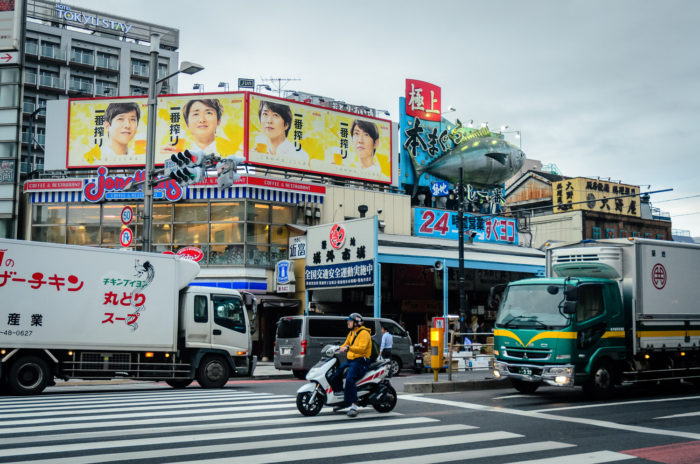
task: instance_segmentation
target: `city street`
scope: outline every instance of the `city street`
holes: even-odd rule
[[[318,417],[304,417],[296,410],[294,393],[303,381],[284,379],[233,381],[221,390],[205,390],[195,386],[179,391],[157,383],[129,383],[113,385],[56,386],[37,397],[0,397],[0,462],[80,463],[85,462],[307,462],[405,462],[548,463],[661,462],[674,464],[698,462],[700,454],[700,393],[688,384],[652,389],[624,388],[608,402],[589,402],[579,390],[540,389],[535,395],[521,395],[509,388],[446,394],[414,395],[402,394],[395,411],[382,415],[369,408],[353,419],[325,408]],[[415,377],[403,376],[394,380],[397,384]]]

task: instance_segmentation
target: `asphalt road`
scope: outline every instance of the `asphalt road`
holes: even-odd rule
[[[303,417],[296,411],[294,393],[304,382],[285,378],[253,381],[232,381],[222,390],[206,390],[196,387],[176,391],[162,384],[91,385],[52,387],[36,398],[0,397],[0,462],[78,463],[83,462],[223,462],[228,463],[293,462],[318,463],[339,462],[424,463],[435,462],[573,464],[614,462],[683,464],[700,463],[700,391],[686,384],[648,389],[622,388],[616,397],[604,402],[590,402],[580,391],[542,388],[532,395],[522,395],[509,388],[444,394],[401,395],[395,411],[384,415],[365,407],[356,419],[326,410],[314,418]]]

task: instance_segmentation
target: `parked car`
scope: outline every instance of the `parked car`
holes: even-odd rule
[[[291,370],[297,378],[303,379],[310,368],[321,359],[321,349],[327,344],[342,344],[347,336],[348,330],[345,316],[291,316],[282,318],[278,321],[274,353],[274,366],[280,370]],[[367,317],[364,325],[371,330],[372,337],[379,345],[381,341],[381,327],[384,326],[393,337],[392,360],[392,375],[398,374],[403,367],[413,368],[414,364],[413,346],[409,334],[392,319]]]

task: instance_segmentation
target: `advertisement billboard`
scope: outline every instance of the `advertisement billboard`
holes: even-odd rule
[[[390,121],[352,114],[306,104],[255,94],[249,95],[248,141],[248,161],[252,164],[271,166],[385,183],[391,183],[392,169],[392,134]]]
[[[327,224],[307,228],[307,249],[305,271],[305,284],[307,289],[334,288],[369,286],[374,285],[374,272],[375,250],[377,235],[377,222],[375,217],[345,221],[341,223]]]
[[[641,216],[639,205],[639,186],[628,185],[614,182],[578,177],[555,182],[552,183],[554,213],[576,210],[593,211],[637,217]]]
[[[0,2],[0,50],[18,50],[22,26],[21,23],[24,19],[22,11],[23,2],[14,0],[5,0]]]
[[[482,242],[504,244],[518,244],[517,221],[513,218],[476,215],[464,213],[464,222],[465,236],[472,234],[474,242]],[[414,227],[416,236],[420,236],[458,240],[459,234],[457,212],[444,210],[421,208],[414,208]]]

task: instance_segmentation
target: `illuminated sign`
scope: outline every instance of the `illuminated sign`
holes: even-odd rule
[[[594,179],[578,177],[555,182],[552,183],[554,213],[559,213],[574,210],[594,211],[622,215],[640,217],[639,198],[639,186],[635,186]]]
[[[131,176],[124,177],[116,176],[109,176],[106,167],[101,166],[97,171],[98,177],[87,182],[83,188],[83,194],[85,199],[89,202],[99,202],[103,200],[115,200],[138,199],[143,198],[143,191],[132,191],[128,190],[130,186],[133,182],[143,182],[145,178],[144,170],[137,171]],[[154,187],[154,199],[164,198],[172,202],[177,201],[182,198],[183,190],[181,186],[172,179],[161,182]]]
[[[465,234],[474,233],[473,241],[506,244],[518,244],[517,222],[513,218],[473,215],[464,213],[464,226]],[[459,234],[457,213],[453,211],[421,208],[414,208],[414,227],[416,236],[421,236],[459,240]]]
[[[433,84],[417,80],[406,79],[405,95],[406,101],[406,111],[409,116],[431,121],[441,121],[441,88]]]

